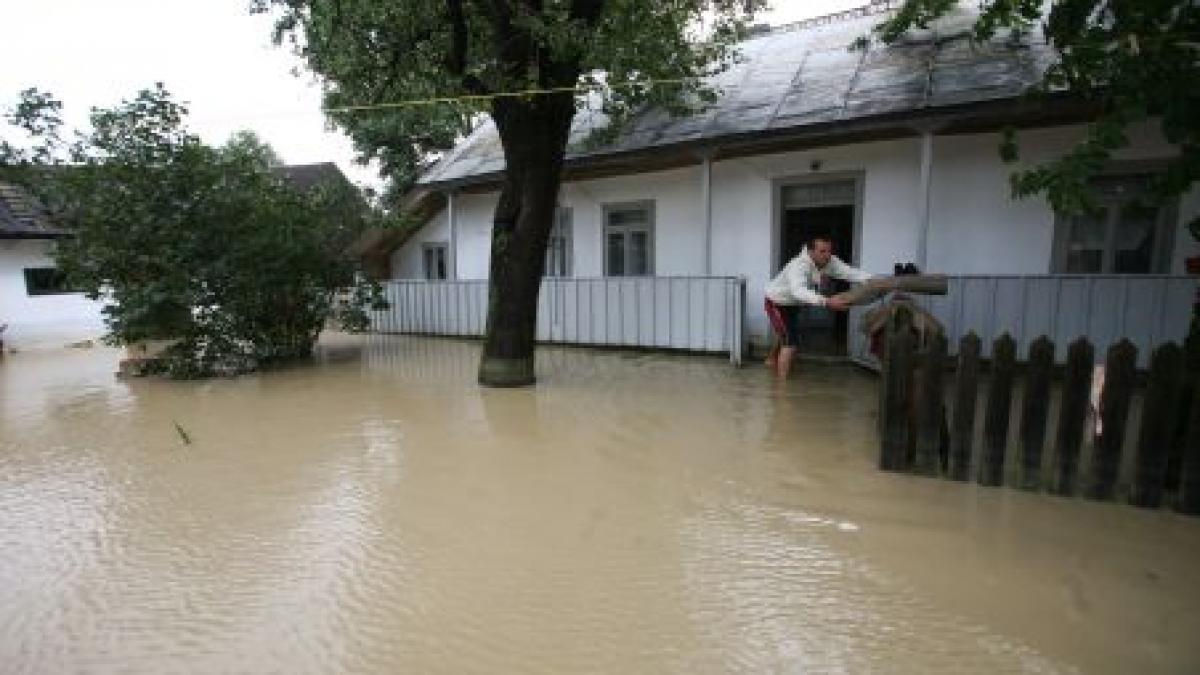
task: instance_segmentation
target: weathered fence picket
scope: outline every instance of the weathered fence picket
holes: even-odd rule
[[[957,382],[955,390],[953,427],[951,432],[949,476],[954,480],[965,481],[969,480],[973,447],[979,366],[979,360],[981,341],[975,333],[971,332],[964,336],[960,342],[957,366]]]
[[[1015,367],[1015,354],[1016,344],[1012,337],[1006,333],[993,343],[993,359],[985,419],[983,447],[978,480],[980,484],[988,486],[1001,486],[1004,481],[1004,469]]]
[[[1192,382],[1193,392],[1188,418],[1188,425],[1185,437],[1180,474],[1180,494],[1177,508],[1180,512],[1193,515],[1200,515],[1200,383]]]
[[[880,460],[881,470],[904,471],[909,465],[908,451],[911,428],[912,383],[916,343],[911,331],[911,317],[907,310],[901,309],[896,313],[886,346],[887,356],[884,372],[883,417],[883,448]]]
[[[922,359],[917,400],[917,426],[914,470],[921,474],[935,476],[942,472],[943,443],[945,423],[943,396],[943,384],[947,344],[944,335],[939,334],[931,337]]]
[[[1055,446],[1055,469],[1051,491],[1065,496],[1072,496],[1077,489],[1079,466],[1093,372],[1094,348],[1085,338],[1078,338],[1069,348],[1063,379],[1062,394]]]
[[[1121,462],[1121,452],[1124,442],[1130,404],[1136,383],[1136,361],[1137,349],[1129,341],[1123,340],[1108,349],[1105,368],[1105,380],[1100,402],[1100,413],[1101,431],[1096,441],[1092,467],[1092,480],[1087,493],[1088,498],[1098,500],[1110,500],[1114,498],[1117,478]]]
[[[1045,335],[1032,343],[1023,372],[1017,449],[1009,452],[1009,425],[1016,382],[1016,342],[1006,334],[993,343],[979,457],[973,466],[982,340],[972,333],[960,339],[952,389],[953,417],[947,426],[945,369],[947,342],[942,334],[927,334],[920,349],[909,318],[901,310],[888,328],[881,395],[881,468],[966,481],[973,475],[982,486],[1004,486],[1007,469],[1019,476],[1015,484],[1022,489],[1072,496],[1080,492],[1088,499],[1112,501],[1128,490],[1128,503],[1152,509],[1168,505],[1183,513],[1200,515],[1200,376],[1185,367],[1182,349],[1169,342],[1153,352],[1141,405],[1140,426],[1134,456],[1122,460],[1137,380],[1138,348],[1125,339],[1107,349],[1097,412],[1090,409],[1095,351],[1090,341],[1080,337],[1067,348],[1052,449],[1046,449],[1053,395],[1055,344]],[[1095,425],[1086,480],[1080,476],[1089,418]],[[1132,464],[1132,474],[1122,476],[1122,464]],[[1184,392],[1195,392],[1184,410]],[[1049,475],[1043,475],[1043,464],[1051,466]]]
[[[1141,427],[1137,446],[1136,469],[1130,500],[1134,505],[1152,508],[1161,506],[1167,474],[1167,464],[1174,430],[1182,360],[1181,350],[1173,344],[1167,344],[1158,348],[1152,355],[1148,382],[1142,408]]]
[[[1054,345],[1047,337],[1042,336],[1031,344],[1028,358],[1024,389],[1020,434],[1022,443],[1020,484],[1023,489],[1038,490],[1041,486],[1041,466],[1050,398],[1050,382],[1054,356]]]

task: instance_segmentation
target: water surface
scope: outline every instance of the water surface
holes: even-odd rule
[[[734,369],[717,357],[542,348],[536,389],[487,391],[473,384],[479,351],[472,342],[400,337],[334,337],[314,366],[200,384],[113,378],[118,352],[101,349],[15,354],[0,362],[0,672],[248,672],[1195,672],[1200,666],[1200,523],[1168,513],[876,472],[875,378],[849,367],[801,364],[793,381],[778,387],[761,366]]]

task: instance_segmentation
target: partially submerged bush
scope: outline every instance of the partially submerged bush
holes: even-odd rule
[[[186,110],[159,87],[111,110],[93,111],[92,130],[66,149],[62,167],[26,166],[25,183],[38,193],[74,235],[57,247],[58,264],[79,288],[110,303],[104,311],[111,343],[130,344],[150,340],[174,340],[152,368],[175,377],[199,377],[252,370],[308,356],[327,321],[333,320],[352,330],[366,327],[367,309],[384,305],[380,288],[358,273],[354,262],[343,254],[349,237],[364,226],[370,210],[347,209],[345,189],[296,190],[273,170],[274,152],[244,133],[222,148],[209,147],[181,127]]]

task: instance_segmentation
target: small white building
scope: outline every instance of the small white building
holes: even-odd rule
[[[1060,156],[1083,136],[1088,111],[1074,101],[1023,98],[1053,56],[1037,35],[973,45],[968,38],[975,15],[962,10],[893,46],[849,52],[848,45],[882,19],[872,6],[855,11],[765,31],[742,44],[743,59],[712,83],[722,92],[718,104],[692,117],[673,118],[655,111],[640,115],[611,146],[586,151],[580,142],[602,119],[584,108],[577,116],[560,196],[561,210],[547,258],[548,277],[725,276],[746,278],[746,323],[750,342],[761,346],[768,338],[768,323],[760,308],[763,286],[816,230],[831,233],[840,257],[873,273],[892,273],[893,264],[912,261],[925,271],[954,275],[951,337],[972,329],[989,339],[1005,330],[1032,333],[1040,320],[1052,336],[1092,335],[1101,351],[1107,339],[1145,328],[1152,344],[1185,328],[1190,299],[1184,260],[1200,252],[1184,224],[1200,213],[1200,189],[1156,209],[1130,209],[1148,177],[1176,152],[1149,122],[1136,128],[1097,186],[1106,210],[1097,218],[1062,218],[1041,198],[1015,200],[1008,181],[1013,170]],[[504,158],[492,123],[483,124],[421,178],[421,206],[430,217],[416,233],[384,251],[392,279],[483,279],[487,277],[492,220]],[[1019,128],[1020,164],[1006,165],[999,158],[1000,131]],[[862,347],[840,318],[835,341],[853,354]],[[1152,304],[1152,315],[1137,315],[1142,297]],[[1121,316],[1111,326],[1100,321],[1104,312]]]
[[[0,326],[8,326],[0,336],[7,348],[24,349],[62,346],[79,341],[99,338],[105,331],[101,311],[104,303],[91,300],[68,287],[55,265],[53,251],[57,241],[69,235],[66,231],[55,227],[46,215],[23,190],[0,182]]]

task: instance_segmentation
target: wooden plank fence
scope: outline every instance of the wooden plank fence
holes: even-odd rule
[[[1200,515],[1200,373],[1188,369],[1182,349],[1172,342],[1160,346],[1151,353],[1147,375],[1139,376],[1137,348],[1126,339],[1115,343],[1107,351],[1098,411],[1090,407],[1095,349],[1084,337],[1068,345],[1066,363],[1055,371],[1055,344],[1045,335],[1030,343],[1027,354],[1018,354],[1016,340],[1004,333],[990,345],[981,429],[977,429],[977,409],[982,382],[981,341],[974,333],[965,334],[957,345],[952,387],[945,384],[948,376],[947,341],[942,335],[929,336],[919,345],[906,311],[900,310],[888,330],[880,395],[880,469],[966,481],[974,478],[980,485],[1010,487],[1104,501],[1122,501],[1148,509],[1169,506],[1182,513]],[[1136,437],[1132,434],[1131,413],[1140,412]],[[1010,410],[1020,415],[1013,428]],[[1017,358],[1024,357],[1025,366],[1018,370]],[[1091,431],[1091,444],[1083,443]]]

